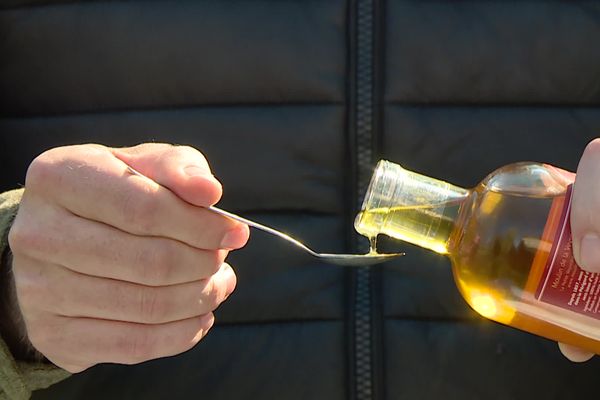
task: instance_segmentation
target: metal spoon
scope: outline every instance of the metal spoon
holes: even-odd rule
[[[346,266],[367,266],[377,264],[397,258],[405,253],[375,253],[359,254],[329,253],[317,253],[298,240],[284,233],[272,228],[247,219],[214,206],[207,207],[208,210],[235,220],[276,236],[289,242],[304,250],[311,255],[327,263]],[[150,180],[156,182],[128,165],[127,171],[133,174]]]
[[[258,229],[276,236],[293,244],[307,252],[311,255],[327,263],[346,266],[366,266],[381,263],[404,255],[404,253],[375,253],[359,254],[327,253],[317,253],[298,240],[284,233],[272,228],[247,219],[214,206],[208,207],[208,209],[214,212],[238,221]]]

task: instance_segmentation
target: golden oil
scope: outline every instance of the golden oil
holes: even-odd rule
[[[372,239],[381,233],[447,255],[451,260],[455,282],[460,292],[469,305],[482,316],[547,338],[581,347],[600,354],[600,274],[584,273],[570,260],[570,243],[561,235],[562,248],[556,245],[560,224],[570,202],[568,188],[570,183],[554,168],[545,164],[529,163],[512,164],[495,171],[475,187],[468,190],[409,171],[383,160],[377,168],[366,195],[362,211],[356,216],[355,227],[359,233]],[[577,281],[587,288],[582,298]],[[570,301],[563,292],[572,291]],[[582,303],[575,305],[574,297]]]

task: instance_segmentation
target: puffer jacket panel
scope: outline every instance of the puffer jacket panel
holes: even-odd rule
[[[545,161],[574,171],[585,144],[600,132],[600,23],[595,2],[526,1],[332,0],[75,1],[9,0],[0,3],[0,157],[4,169],[0,177],[2,191],[24,183],[26,167],[39,152],[60,145],[94,142],[112,146],[127,146],[150,141],[190,145],[202,151],[225,188],[221,207],[284,230],[322,252],[352,251],[352,216],[360,196],[357,176],[369,176],[369,160],[359,168],[356,158],[385,159],[468,188],[497,167],[517,160]],[[386,243],[408,253],[402,260],[374,268],[360,280],[352,270],[324,265],[264,233],[253,231],[248,245],[228,258],[239,278],[235,293],[216,311],[216,324],[207,337],[186,354],[133,366],[99,365],[34,395],[38,399],[182,399],[196,397],[207,399],[479,399],[586,398],[595,392],[600,360],[576,366],[563,358],[553,342],[481,319],[466,305],[455,288],[448,259],[404,244]],[[368,333],[356,328],[356,317],[367,321]],[[357,336],[369,336],[358,349]]]
[[[386,81],[384,91],[387,102],[442,104],[482,104],[597,105],[600,101],[600,82],[597,75],[600,65],[600,50],[596,44],[600,31],[600,5],[594,2],[582,1],[441,1],[387,0],[385,6]]]
[[[345,3],[339,0],[301,2],[260,0],[223,2],[210,0],[206,1],[150,1],[80,2],[4,10],[0,17],[3,34],[3,57],[10,61],[2,65],[2,110],[13,115],[43,115],[70,112],[90,112],[130,109],[178,107],[223,104],[340,103],[344,101],[345,45]]]

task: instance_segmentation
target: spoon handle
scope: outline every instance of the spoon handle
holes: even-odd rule
[[[318,254],[296,239],[284,233],[272,228],[250,220],[240,216],[224,210],[214,206],[209,206],[207,209],[218,214],[222,215],[237,221],[271,234],[281,238],[290,242],[302,248],[310,253],[315,256],[318,256]]]
[[[309,248],[301,242],[286,234],[275,229],[269,227],[247,219],[214,206],[211,206],[206,208],[213,212],[227,217],[276,236],[294,244],[297,246],[302,248],[314,256],[319,257],[319,254]],[[137,170],[130,166],[127,166],[127,171],[132,174],[149,180],[154,181]]]

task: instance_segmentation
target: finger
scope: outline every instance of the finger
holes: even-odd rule
[[[578,167],[576,179],[574,184],[571,215],[571,227],[573,239],[573,252],[575,260],[582,268],[592,272],[600,272],[600,140],[596,139],[587,146],[583,154]]]
[[[249,235],[247,226],[218,215],[200,207],[193,206],[179,198],[169,190],[148,179],[133,175],[127,172],[127,165],[115,157],[105,148],[86,148],[75,151],[79,158],[75,161],[67,154],[62,153],[41,159],[31,165],[27,177],[26,186],[34,188],[29,195],[47,198],[49,193],[57,204],[82,217],[104,223],[129,233],[137,235],[165,237],[181,241],[191,246],[202,249],[239,248],[245,244]],[[81,152],[87,152],[83,158]]]
[[[214,323],[214,315],[210,313],[199,317],[157,325],[151,325],[83,318],[60,318],[60,324],[56,323],[58,329],[42,330],[36,330],[31,338],[34,345],[37,349],[50,349],[46,352],[42,351],[48,359],[58,365],[76,366],[74,372],[78,372],[91,366],[100,363],[135,364],[150,360],[179,354],[190,349],[202,339]]]
[[[592,358],[594,354],[584,350],[577,347],[562,343],[558,343],[559,348],[562,353],[565,357],[571,361],[576,362],[583,362],[587,361]]]
[[[42,310],[66,317],[81,317],[150,324],[158,324],[176,321],[206,314],[213,311],[228,297],[235,287],[236,278],[232,268],[227,264],[223,264],[217,273],[205,280],[161,287],[153,287],[79,274],[60,266],[28,260],[27,272],[19,272],[17,291],[23,310],[35,312]],[[43,275],[44,279],[36,278]],[[23,293],[24,288],[28,293]]]
[[[151,179],[168,188],[184,200],[195,205],[205,207],[215,204],[220,198],[222,194],[222,186],[213,175],[205,158],[198,150],[188,146],[176,146],[165,144],[151,143],[128,148],[113,149],[113,154],[127,164]]]
[[[163,286],[195,281],[208,278],[217,271],[223,262],[228,252],[224,250],[201,250],[179,241],[166,238],[133,235],[104,224],[82,218],[60,209],[51,210],[52,218],[43,218],[37,215],[41,210],[45,216],[49,213],[37,208],[33,215],[23,216],[28,221],[18,221],[20,226],[11,238],[14,253],[20,254],[22,248],[27,250],[28,255],[39,260],[44,260],[61,265],[82,274],[113,279],[152,286]],[[15,235],[20,235],[24,244],[15,243]]]
[[[541,174],[541,178],[547,186],[555,187],[558,185],[565,188],[574,182],[576,175],[577,174],[549,164],[544,164],[544,166],[549,173],[548,175],[544,174]]]

